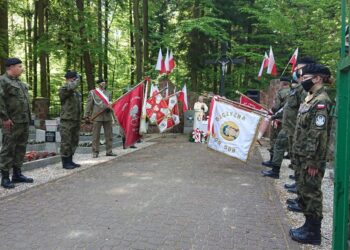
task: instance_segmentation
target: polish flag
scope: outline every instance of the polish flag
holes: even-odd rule
[[[185,84],[181,92],[180,92],[178,100],[180,100],[182,103],[183,108],[183,112],[186,112],[188,109],[187,93],[187,91],[186,84]]]
[[[171,50],[169,58],[169,62],[170,72],[172,72],[176,65],[175,66],[174,56],[173,58],[173,53]]]
[[[157,85],[151,84],[150,90],[150,94],[149,97],[151,97],[158,93],[159,93],[159,89]]]
[[[293,73],[297,62],[298,54],[298,47],[293,54],[289,62],[289,64],[292,64],[292,71]]]
[[[258,75],[258,78],[262,78],[261,77],[263,73],[263,70],[268,67],[269,59],[267,53],[265,52],[264,58],[261,65]]]
[[[168,75],[170,72],[170,66],[169,61],[170,57],[169,54],[169,50],[167,49],[165,60],[165,70]]]
[[[267,74],[271,74],[272,76],[276,76],[277,74],[276,64],[275,61],[272,49],[272,46],[270,46],[270,49],[268,63]]]
[[[156,66],[156,71],[157,69],[159,71],[159,75],[160,74],[166,73],[165,64],[164,60],[163,59],[161,48],[160,48],[159,52]]]

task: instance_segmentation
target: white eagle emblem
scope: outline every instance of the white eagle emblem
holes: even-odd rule
[[[321,127],[322,125],[323,127],[326,121],[326,117],[323,115],[317,115],[315,121],[316,126]]]

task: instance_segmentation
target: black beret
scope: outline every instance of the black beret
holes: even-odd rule
[[[20,64],[23,62],[18,58],[8,58],[5,62],[5,66],[8,67],[12,65]]]
[[[95,82],[98,84],[102,83],[103,82],[107,82],[103,79],[99,79]]]
[[[306,56],[304,57],[303,57],[297,60],[297,64],[314,64],[316,63],[315,59],[311,58],[313,57]]]
[[[331,73],[328,67],[325,66],[320,64],[309,64],[302,68],[302,75],[311,74],[319,74],[327,76],[331,76]]]
[[[77,72],[75,71],[68,70],[64,76],[64,77],[68,79],[69,78],[73,78],[77,77]]]
[[[290,82],[291,81],[290,77],[285,76],[281,76],[280,78],[280,82]]]

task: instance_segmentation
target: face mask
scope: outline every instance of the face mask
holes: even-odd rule
[[[305,91],[309,92],[312,87],[313,87],[314,83],[312,82],[312,78],[301,82],[301,84]]]

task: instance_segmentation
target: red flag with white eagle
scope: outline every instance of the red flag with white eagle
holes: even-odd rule
[[[263,73],[263,70],[267,68],[268,66],[268,62],[269,62],[267,53],[265,52],[264,58],[263,60],[258,74],[258,78],[262,78],[261,77]]]
[[[188,108],[187,93],[187,88],[185,83],[183,88],[182,91],[180,91],[178,100],[182,102],[183,109],[183,112],[186,112]]]
[[[160,112],[164,114],[164,115],[161,120],[160,121],[159,119],[157,124],[159,129],[161,133],[166,131],[170,129],[176,125],[180,123],[179,112],[177,95],[176,94],[168,97],[166,101],[167,103],[167,108],[165,109],[161,109]]]
[[[293,73],[297,62],[298,54],[298,47],[293,54],[289,62],[289,64],[292,64],[292,71]]]
[[[270,75],[276,76],[277,74],[277,70],[275,61],[274,56],[272,49],[272,46],[270,46],[270,49],[268,61],[267,74],[272,74]]]
[[[142,104],[144,92],[144,84],[145,83],[141,82],[128,92],[122,96],[116,101],[112,105],[113,110],[116,117],[120,125],[124,131],[125,137],[126,138],[125,145],[126,147],[134,144],[141,137],[139,133],[140,121],[141,114],[142,110]]]

